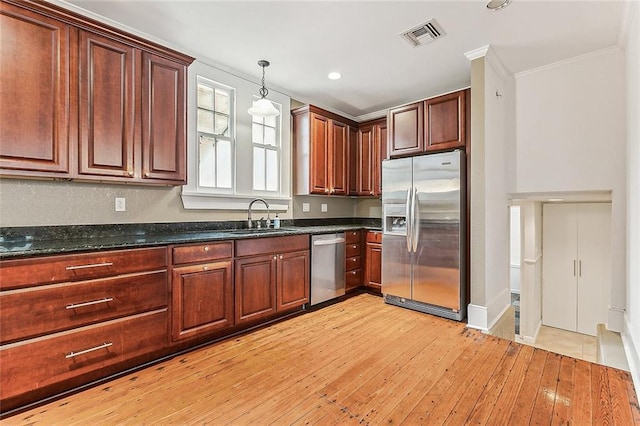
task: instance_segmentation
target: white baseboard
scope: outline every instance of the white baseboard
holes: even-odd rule
[[[639,353],[640,347],[640,342],[634,341],[633,336],[633,331],[627,315],[626,317],[626,326],[621,335],[626,356],[636,393],[640,393],[640,357]]]
[[[539,334],[542,323],[538,321],[538,326],[537,324],[536,330],[533,336],[526,336],[520,335],[519,338],[525,343],[530,345],[534,345],[537,339],[537,335]],[[522,323],[521,325],[521,331],[522,329]]]
[[[487,322],[487,307],[471,304],[469,304],[467,310],[467,315],[468,319],[467,326],[471,328],[477,329],[483,331],[488,331]]]
[[[467,309],[468,327],[481,330],[486,332],[493,327],[504,314],[510,306],[510,294],[511,290],[506,288],[485,307],[484,306],[469,304]]]
[[[608,330],[617,332],[621,333],[624,329],[625,319],[625,310],[623,309],[610,307],[608,310],[607,327]]]

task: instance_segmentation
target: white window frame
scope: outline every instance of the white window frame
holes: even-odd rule
[[[186,210],[199,209],[237,211],[246,211],[251,200],[257,197],[263,198],[269,203],[271,212],[286,212],[292,208],[292,157],[290,101],[288,96],[273,90],[269,92],[268,99],[281,106],[280,123],[280,135],[281,153],[279,170],[280,186],[278,193],[257,191],[253,191],[253,167],[247,169],[244,165],[253,163],[253,144],[251,138],[252,118],[247,112],[260,88],[259,84],[209,65],[199,59],[189,65],[187,83],[187,184],[182,187],[181,196],[183,205]],[[198,75],[235,90],[235,149],[233,155],[235,162],[232,179],[234,190],[220,191],[215,188],[199,187],[199,164],[197,118],[197,79]]]
[[[275,117],[276,122],[275,131],[276,146],[261,144],[253,142],[253,124],[255,123],[252,119],[252,151],[257,147],[267,150],[276,151],[278,159],[278,165],[277,190],[264,190],[256,189],[253,183],[254,179],[252,176],[252,188],[254,193],[256,194],[268,196],[269,195],[275,195],[279,194],[282,183],[282,139],[281,135],[282,121],[281,119],[282,115],[282,105],[272,101],[274,105],[281,113],[279,116]],[[256,123],[261,126],[263,134],[266,127],[270,127],[263,123]],[[256,174],[256,165],[252,162],[252,173]],[[254,96],[253,102],[261,98],[257,96]],[[266,170],[266,163],[265,165],[265,172]],[[265,184],[266,182],[266,175],[265,177]],[[252,159],[253,157],[253,151],[252,153]]]
[[[197,142],[198,146],[196,150],[197,159],[196,163],[197,167],[197,184],[198,192],[213,194],[222,194],[227,195],[234,194],[235,190],[236,139],[235,134],[235,125],[236,119],[235,102],[236,92],[234,88],[208,78],[201,75],[197,75],[196,82],[196,92],[194,96],[196,105],[196,113],[199,108],[197,104],[197,88],[198,84],[205,84],[214,90],[219,89],[228,92],[230,100],[229,121],[229,136],[217,135],[199,131],[197,128],[197,112],[196,115],[196,124]],[[211,137],[217,140],[229,141],[231,146],[231,177],[230,175],[231,184],[231,188],[203,186],[200,183],[200,174],[201,162],[199,145],[201,136]]]

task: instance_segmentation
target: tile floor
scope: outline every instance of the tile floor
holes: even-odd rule
[[[536,342],[532,346],[550,351],[556,353],[592,362],[596,362],[597,358],[597,338],[594,336],[590,336],[546,326],[541,326]],[[513,340],[519,343],[526,344],[517,334],[519,331],[519,322],[520,299],[519,294],[512,293],[511,303],[513,307],[506,312],[502,319],[489,333],[502,338]]]
[[[538,348],[592,362],[596,362],[597,356],[597,337],[568,331],[546,326],[541,326],[539,333],[533,346]]]

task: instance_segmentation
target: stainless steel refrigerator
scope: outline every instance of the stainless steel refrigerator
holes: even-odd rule
[[[382,291],[386,302],[392,304],[460,321],[466,317],[465,284],[466,280],[465,255],[466,227],[465,162],[464,152],[459,151],[388,160],[382,163],[382,197],[383,219],[382,256]]]

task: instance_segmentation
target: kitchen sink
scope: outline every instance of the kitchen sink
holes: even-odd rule
[[[228,233],[234,235],[256,235],[276,233],[286,229],[281,228],[275,229],[277,228],[245,228],[241,229],[229,230],[223,232]]]

